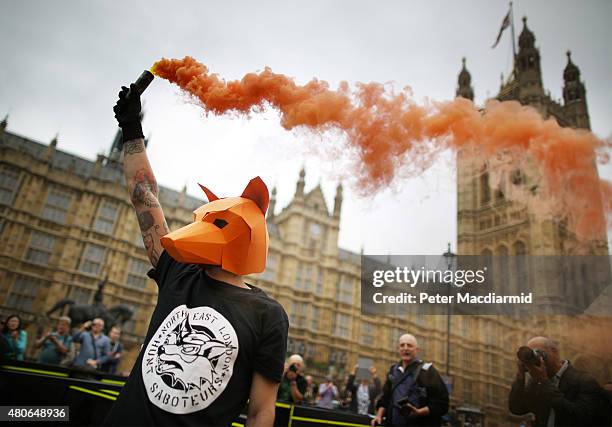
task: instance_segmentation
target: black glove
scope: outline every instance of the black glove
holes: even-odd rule
[[[135,88],[135,84],[131,84],[129,89],[123,85],[118,95],[119,99],[113,109],[118,123],[122,130],[122,142],[144,137],[140,120],[141,110],[141,105],[140,96]],[[129,92],[130,96],[127,96]]]

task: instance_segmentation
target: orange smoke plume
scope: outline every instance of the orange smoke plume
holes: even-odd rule
[[[606,223],[601,211],[612,212],[612,184],[600,181],[595,168],[598,150],[606,147],[605,143],[590,132],[560,127],[554,119],[545,120],[533,109],[514,102],[489,101],[482,111],[470,101],[463,98],[417,106],[408,88],[396,93],[377,83],[357,83],[353,90],[343,81],[337,90],[331,90],[325,81],[314,79],[300,86],[287,76],[274,73],[268,67],[263,72],[246,74],[240,81],[225,81],[192,58],[162,59],[150,69],[154,74],[176,84],[199,100],[206,112],[217,114],[232,112],[247,114],[271,106],[279,111],[282,125],[287,130],[302,127],[318,131],[341,129],[346,135],[351,151],[358,154],[359,166],[356,171],[361,189],[368,191],[389,185],[399,170],[415,176],[431,165],[439,153],[447,149],[464,152],[474,152],[488,160],[501,153],[510,158],[512,167],[525,166],[531,158],[536,162],[540,180],[537,185],[537,198],[544,214],[557,219],[566,219],[570,228],[581,238],[596,239],[605,237]],[[524,202],[533,201],[534,187],[529,190],[507,191],[507,198]]]

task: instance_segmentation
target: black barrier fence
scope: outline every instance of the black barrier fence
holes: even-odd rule
[[[86,370],[26,362],[9,361],[0,363],[0,402],[5,406],[69,406],[69,421],[55,421],[52,425],[65,426],[96,426],[102,423],[125,383],[125,378]],[[344,412],[278,402],[276,402],[276,411],[275,426],[292,427],[318,427],[323,426],[366,427],[370,425],[370,417]],[[246,419],[246,409],[236,421],[232,423],[232,427],[243,427]]]

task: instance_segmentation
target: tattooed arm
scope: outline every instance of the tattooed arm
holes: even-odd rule
[[[163,212],[158,200],[158,187],[145,151],[144,142],[142,138],[125,141],[123,148],[124,156],[124,169],[129,195],[136,212],[144,243],[151,264],[155,267],[163,249],[160,242],[160,238],[169,232]]]
[[[130,198],[135,208],[145,247],[152,265],[156,268],[162,249],[160,238],[169,232],[164,215],[158,200],[158,187],[145,151],[144,140],[141,123],[141,107],[140,94],[133,83],[128,90],[124,85],[118,95],[118,100],[113,109],[118,123],[122,130],[122,138],[124,157],[123,166]]]

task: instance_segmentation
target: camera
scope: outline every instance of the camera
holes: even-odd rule
[[[547,360],[547,354],[545,351],[537,349],[532,349],[526,346],[520,346],[517,352],[517,357],[523,364],[527,365],[536,366],[540,366],[540,356],[543,360]]]
[[[409,417],[411,414],[413,410],[411,407],[405,405],[410,404],[414,406],[412,402],[411,401],[411,396],[407,396],[397,401],[396,405],[399,407],[400,414],[404,416],[405,417]]]
[[[296,365],[295,364],[291,364],[293,365],[290,365],[288,369],[292,372],[297,373],[297,369],[298,370]]]

